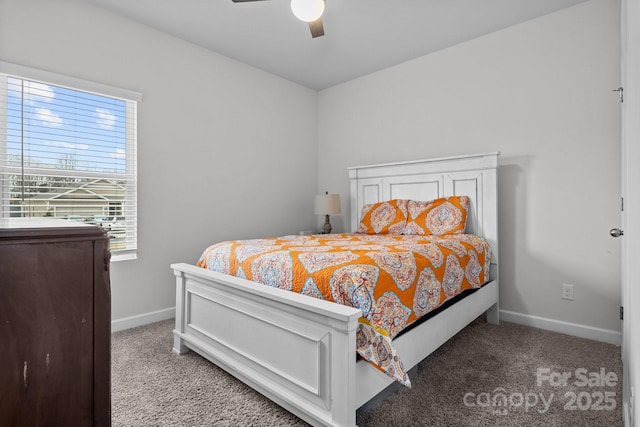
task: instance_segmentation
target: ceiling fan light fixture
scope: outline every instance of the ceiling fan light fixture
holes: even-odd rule
[[[291,0],[291,8],[294,15],[300,20],[306,22],[311,22],[316,20],[321,17],[324,11],[325,5],[324,0]]]

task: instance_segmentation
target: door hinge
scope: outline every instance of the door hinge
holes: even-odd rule
[[[622,87],[618,87],[620,88],[614,89],[611,91],[618,92],[621,104],[622,103],[624,102],[624,97],[623,92],[624,94],[624,88]]]
[[[621,305],[620,308],[620,320],[623,320],[624,315],[623,311],[623,307]]]
[[[621,197],[621,211],[624,212],[624,199],[625,198]]]

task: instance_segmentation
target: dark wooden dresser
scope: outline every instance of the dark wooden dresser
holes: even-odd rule
[[[109,240],[102,228],[63,220],[0,219],[0,426],[109,426],[111,422],[110,311]]]

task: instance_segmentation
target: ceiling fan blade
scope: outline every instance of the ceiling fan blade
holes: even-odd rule
[[[249,2],[260,1],[264,1],[262,0],[231,0],[235,3],[242,2]]]
[[[313,38],[319,37],[325,35],[324,30],[322,19],[322,17],[321,17],[317,19],[317,20],[309,22],[309,27]]]

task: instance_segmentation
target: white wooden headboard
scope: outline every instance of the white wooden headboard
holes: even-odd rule
[[[498,152],[491,153],[383,164],[348,168],[351,182],[351,227],[352,233],[358,229],[361,210],[364,205],[394,199],[428,200],[456,195],[466,195],[470,197],[470,205],[466,232],[484,236],[492,246],[494,263],[497,263],[498,248],[497,201],[497,178]]]

